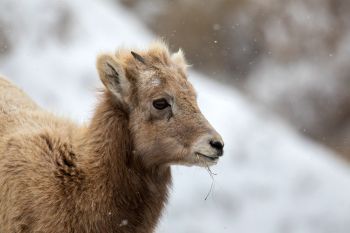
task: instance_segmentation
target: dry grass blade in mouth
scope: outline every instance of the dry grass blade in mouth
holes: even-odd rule
[[[215,182],[214,176],[218,174],[212,172],[209,166],[207,164],[206,169],[212,180],[211,186],[208,193],[205,198],[205,202],[207,200],[213,189]]]

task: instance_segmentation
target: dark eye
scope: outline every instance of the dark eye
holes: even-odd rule
[[[153,103],[153,107],[159,110],[162,110],[170,106],[170,105],[167,101],[166,99],[162,98],[160,99],[154,100]]]

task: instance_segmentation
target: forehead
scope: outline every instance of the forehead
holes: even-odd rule
[[[195,90],[191,84],[187,79],[184,74],[171,67],[164,67],[160,69],[155,67],[153,67],[148,69],[140,76],[139,85],[142,91],[152,95],[160,94],[164,92],[171,95],[177,95],[181,93],[186,93],[187,96],[196,96]]]

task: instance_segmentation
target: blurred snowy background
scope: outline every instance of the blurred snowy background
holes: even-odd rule
[[[0,72],[21,87],[43,106],[55,113],[73,118],[78,122],[88,121],[95,105],[96,89],[100,86],[95,66],[96,55],[101,52],[114,50],[121,45],[144,48],[157,37],[162,37],[168,41],[174,51],[182,47],[193,67],[190,77],[198,92],[200,105],[209,120],[223,136],[226,144],[224,157],[212,171],[218,174],[214,177],[214,188],[206,200],[212,181],[205,169],[174,167],[174,183],[170,201],[159,226],[157,233],[236,233],[350,233],[350,131],[350,2],[346,0],[235,0],[202,1],[196,0],[151,0],[147,1],[135,0],[58,0],[54,1],[38,0],[0,0]]]

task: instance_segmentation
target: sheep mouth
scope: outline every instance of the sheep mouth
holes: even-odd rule
[[[207,160],[214,162],[218,161],[219,160],[219,156],[209,156],[198,152],[194,153],[198,156],[199,156],[206,159]]]

